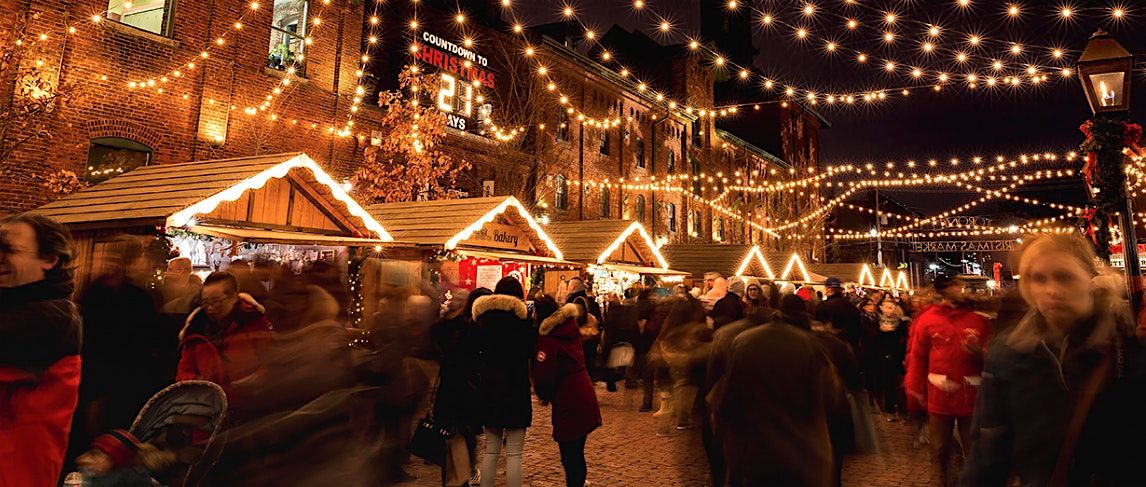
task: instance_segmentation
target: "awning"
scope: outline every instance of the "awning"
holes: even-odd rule
[[[234,241],[258,243],[306,245],[349,246],[360,246],[393,245],[393,242],[372,238],[347,237],[306,233],[225,227],[206,225],[194,225],[189,231]]]
[[[613,270],[628,272],[636,274],[657,275],[689,275],[688,272],[656,267],[649,267],[633,265],[604,263],[606,264],[598,264],[597,267]]]
[[[584,267],[584,265],[550,257],[539,256],[507,252],[485,251],[462,249],[457,249],[456,252],[469,257],[489,259],[516,261],[543,264]]]

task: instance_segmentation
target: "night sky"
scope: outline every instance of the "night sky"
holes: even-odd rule
[[[936,23],[944,29],[936,44],[940,49],[957,47],[971,55],[970,63],[981,76],[989,74],[992,59],[1009,60],[1006,49],[1012,41],[1031,46],[1053,46],[1065,49],[1068,61],[1052,64],[1049,49],[1027,48],[1024,60],[1047,66],[1072,64],[1091,33],[1100,26],[1114,34],[1132,53],[1146,53],[1146,29],[1133,29],[1146,21],[1146,7],[1129,8],[1124,22],[1111,22],[1109,2],[1075,2],[1073,19],[1065,23],[1059,15],[1059,2],[1017,0],[1022,13],[1017,21],[1007,17],[1006,9],[1012,2],[973,0],[969,9],[957,8],[957,0],[864,0],[862,9],[845,7],[841,1],[815,1],[816,12],[810,19],[801,12],[805,2],[785,1],[751,2],[758,11],[745,10],[743,1],[738,13],[758,20],[763,10],[790,25],[773,24],[769,29],[754,28],[754,43],[760,51],[755,63],[761,71],[799,86],[813,86],[820,92],[859,91],[876,87],[900,87],[913,84],[903,67],[896,76],[883,72],[883,61],[859,65],[854,55],[841,52],[828,56],[820,39],[795,40],[794,25],[804,26],[814,35],[822,35],[874,56],[885,56],[900,62],[955,74],[971,72],[968,67],[957,68],[953,50],[925,57],[920,46],[926,35],[925,23]],[[898,93],[872,106],[817,106],[833,125],[821,134],[822,163],[873,162],[982,157],[1048,151],[1061,153],[1074,150],[1083,139],[1077,127],[1091,115],[1077,77],[1065,81],[1054,71],[1046,83],[1036,86],[971,90],[953,82],[938,93],[920,89],[904,100]],[[656,38],[657,19],[648,13],[636,14],[626,0],[582,0],[573,4],[584,20],[600,33],[614,24],[641,29]],[[682,32],[697,33],[699,27],[698,2],[653,1],[647,2],[654,11],[666,15]],[[923,210],[941,210],[969,199],[951,191],[898,192],[893,196]],[[1081,203],[1081,184],[1038,184],[1026,193],[1049,200]],[[537,2],[521,9],[528,25],[560,20],[561,2]],[[895,26],[896,40],[889,49],[880,34],[891,29],[884,22],[884,14],[890,7],[898,14]],[[984,39],[983,47],[971,50],[964,33],[979,33]],[[1146,114],[1146,91],[1134,98],[1134,113]],[[856,18],[864,27],[849,33],[844,18]],[[994,204],[978,208],[979,213],[1012,210]],[[664,43],[684,41],[682,35],[661,39]],[[1136,80],[1140,92],[1143,72],[1140,68]]]

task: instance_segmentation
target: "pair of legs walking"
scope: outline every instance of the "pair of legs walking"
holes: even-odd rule
[[[944,486],[954,486],[957,482],[962,463],[962,459],[971,448],[970,437],[972,418],[961,416],[937,415],[931,414],[928,421],[931,439],[931,444]],[[960,451],[955,452],[954,429],[958,426]]]
[[[486,449],[481,468],[481,487],[495,487],[497,465],[504,440],[506,454],[506,487],[522,487],[522,458],[525,435],[525,429],[511,429],[484,427],[486,439]]]

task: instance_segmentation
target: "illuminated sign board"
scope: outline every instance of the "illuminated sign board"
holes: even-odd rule
[[[489,69],[489,59],[475,52],[424,30],[414,58],[437,69],[436,75],[439,80],[438,91],[435,97],[436,107],[447,114],[447,124],[452,128],[465,131],[475,129],[492,115],[492,107],[481,93],[485,87],[492,91],[496,86],[496,74]]]

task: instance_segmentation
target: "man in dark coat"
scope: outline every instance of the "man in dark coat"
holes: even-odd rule
[[[761,325],[763,321],[751,317],[732,322],[713,333],[712,346],[706,369],[706,377],[698,393],[704,400],[710,412],[716,400],[724,394],[724,377],[734,341],[741,333]],[[703,418],[702,438],[709,464],[709,486],[714,487],[723,487],[725,470],[721,441],[714,433],[712,414],[705,414]]]
[[[861,334],[861,315],[859,310],[847,300],[841,287],[841,281],[837,278],[831,277],[826,280],[826,299],[815,308],[815,320],[829,324],[833,328],[841,332],[841,336],[854,350],[858,350]]]
[[[800,324],[800,318],[779,315],[777,320],[743,332],[734,340],[724,379],[726,385],[714,402],[715,436],[721,439],[727,472],[727,484],[734,486],[779,485],[786,486],[828,486],[832,481],[833,459],[829,428],[829,414],[842,408],[846,400],[833,367],[814,336]]]
[[[77,404],[80,379],[82,322],[76,308],[70,300],[73,284],[70,236],[65,228],[50,218],[33,214],[22,214],[0,223],[0,486],[48,486],[57,484],[62,469],[71,420]]]

